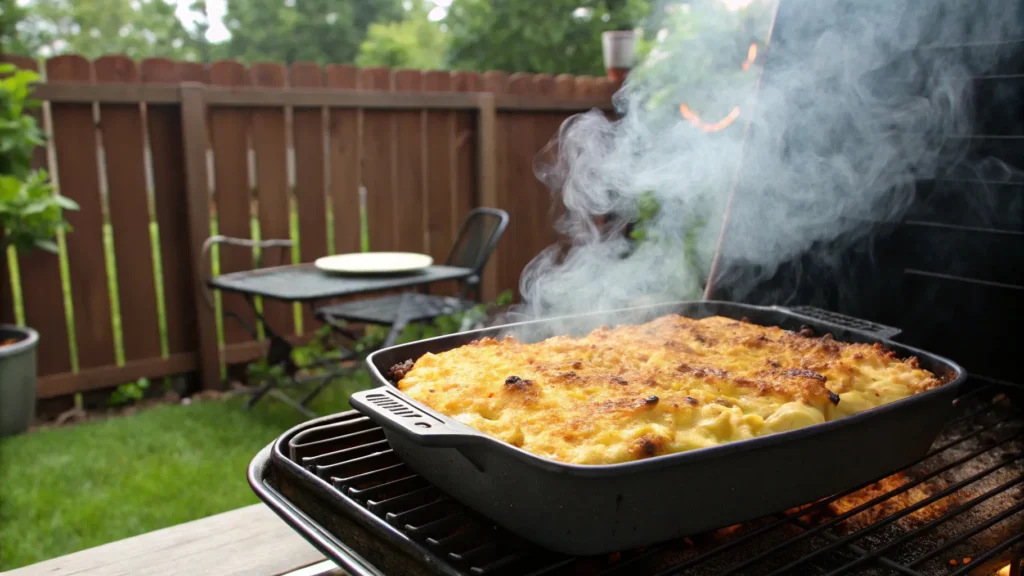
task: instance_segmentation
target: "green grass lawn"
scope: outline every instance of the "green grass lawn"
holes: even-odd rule
[[[302,421],[301,414],[271,398],[264,399],[251,411],[242,411],[243,397],[222,401],[197,401],[189,405],[162,405],[133,414],[64,428],[49,429],[0,440],[0,570],[10,569],[259,502],[245,480],[245,470],[252,457],[279,434]],[[312,406],[321,415],[345,409],[350,392],[369,386],[366,374],[330,386]]]

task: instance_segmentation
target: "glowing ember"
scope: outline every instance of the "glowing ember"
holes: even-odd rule
[[[748,52],[747,59],[743,62],[741,67],[743,71],[749,70],[750,66],[755,62],[758,54],[758,48],[756,42],[749,47]]]
[[[734,122],[740,116],[740,107],[734,107],[730,113],[722,119],[713,123],[706,123],[694,112],[685,104],[680,104],[680,112],[682,117],[694,126],[706,133],[717,132],[723,130]]]
[[[735,12],[746,8],[753,3],[753,0],[721,0],[725,6],[727,10],[731,12]]]
[[[1011,566],[1012,565],[1008,564],[1007,565],[1001,568],[996,572],[996,576],[1010,576],[1011,572]]]

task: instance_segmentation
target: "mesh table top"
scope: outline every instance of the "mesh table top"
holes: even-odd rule
[[[207,281],[211,289],[286,301],[313,301],[365,293],[424,285],[440,281],[465,279],[474,273],[471,269],[439,265],[433,265],[419,272],[390,275],[375,275],[353,276],[329,274],[318,269],[312,263],[268,268],[224,274]]]

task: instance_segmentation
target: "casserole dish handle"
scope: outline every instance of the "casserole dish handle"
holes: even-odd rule
[[[483,439],[475,430],[455,422],[447,422],[418,407],[399,395],[384,387],[380,387],[353,393],[349,400],[351,406],[366,415],[386,429],[397,432],[424,446],[451,447],[464,445],[477,442]]]
[[[797,317],[839,326],[845,328],[868,334],[876,338],[885,339],[893,339],[901,333],[901,329],[853,317],[811,306],[803,306],[787,307],[777,306],[778,309]]]

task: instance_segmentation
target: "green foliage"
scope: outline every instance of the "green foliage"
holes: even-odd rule
[[[398,338],[398,343],[410,342],[458,332],[474,327],[484,320],[491,309],[496,306],[505,306],[511,303],[513,298],[512,291],[506,290],[499,295],[493,304],[480,304],[468,310],[435,318],[431,323],[413,323],[406,326]],[[340,357],[340,352],[331,344],[332,330],[329,325],[323,325],[306,345],[293,347],[292,358],[300,368],[311,368],[334,357]],[[367,352],[382,345],[391,329],[387,326],[371,325],[366,327],[363,337],[355,344],[354,349],[358,352]],[[253,381],[261,381],[270,378],[284,379],[284,370],[282,365],[269,366],[265,358],[247,365],[247,376]]]
[[[369,26],[365,39],[360,46],[356,64],[362,67],[373,67],[378,66],[427,70],[444,68],[446,63],[447,36],[439,24],[428,19],[428,11],[421,5],[416,5],[406,12],[405,16],[400,22],[374,23]]]
[[[133,404],[143,399],[150,385],[150,381],[145,378],[140,378],[139,380],[122,384],[117,387],[108,399],[108,405],[113,406],[124,406]]]
[[[164,0],[96,0],[80,1],[58,0],[29,0],[23,4],[23,15],[17,29],[23,47],[38,55],[51,55],[76,52],[90,59],[109,54],[123,54],[136,59],[159,56],[181,59],[195,58],[201,53],[200,45],[205,39],[187,29],[174,13],[178,4]]]
[[[0,64],[0,76],[7,76],[0,81],[0,229],[4,233],[0,248],[5,252],[8,244],[23,252],[38,248],[57,253],[57,246],[54,240],[59,231],[69,229],[62,210],[77,210],[77,204],[68,198],[54,194],[44,170],[30,170],[33,149],[45,142],[34,118],[24,112],[34,104],[29,98],[31,85],[38,80],[38,75],[30,71],[18,70],[11,64]]]
[[[18,25],[26,18],[26,9],[19,4],[18,0],[0,0],[0,53],[25,54],[31,52],[31,47],[26,44],[23,37],[18,31]]]
[[[240,59],[247,62],[262,61],[310,61],[322,64],[353,62],[366,32],[372,23],[386,23],[400,20],[404,14],[400,0],[234,0],[228,2],[224,22],[232,37],[224,45],[220,57]]]
[[[446,22],[451,38],[450,59],[454,67],[482,71],[493,69],[510,71],[584,74],[599,75],[604,72],[600,32],[635,27],[650,10],[650,0],[552,0],[532,2],[517,0],[453,0]]]

